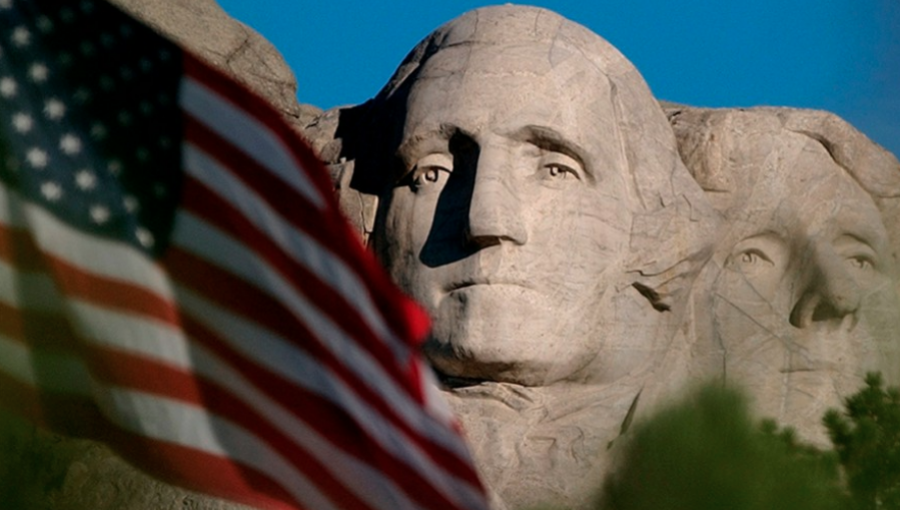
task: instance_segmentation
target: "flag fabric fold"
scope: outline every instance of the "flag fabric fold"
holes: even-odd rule
[[[253,93],[103,1],[0,0],[0,410],[18,414],[59,432],[106,441],[135,465],[171,483],[263,508],[284,509],[485,509],[485,495],[455,422],[417,350],[429,324],[423,312],[396,289],[341,216],[324,167],[278,112]]]

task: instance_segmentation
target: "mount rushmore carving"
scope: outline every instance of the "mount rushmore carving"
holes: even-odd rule
[[[471,11],[435,30],[411,51],[384,88],[366,104],[323,112],[283,101],[294,85],[280,65],[259,84],[304,133],[328,164],[345,213],[397,283],[433,316],[433,330],[424,349],[467,436],[480,471],[498,509],[520,509],[542,504],[585,509],[609,469],[630,426],[693,381],[716,379],[746,387],[758,414],[797,428],[800,437],[822,444],[821,414],[861,386],[865,372],[880,369],[892,385],[900,382],[898,277],[900,162],[832,113],[784,108],[704,109],[658,103],[635,67],[605,40],[584,27],[545,9],[507,5]],[[58,446],[53,477],[64,479],[62,488],[47,496],[68,508],[110,508],[127,500],[145,509],[163,501],[190,500],[193,508],[238,507],[169,488],[136,474],[96,446]],[[101,501],[83,494],[119,476],[116,497]],[[146,16],[165,29],[166,21],[151,10]]]

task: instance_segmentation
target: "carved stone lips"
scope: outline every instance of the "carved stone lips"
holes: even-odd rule
[[[449,375],[438,370],[435,371],[441,386],[447,389],[468,387],[478,385],[489,381],[488,379],[480,378],[474,378],[454,376]]]
[[[447,286],[447,292],[480,285],[501,286],[515,286],[533,290],[533,286],[521,280],[508,278],[494,277],[474,277],[460,280]]]

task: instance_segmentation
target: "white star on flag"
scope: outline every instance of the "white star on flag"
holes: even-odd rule
[[[48,201],[54,202],[59,200],[63,196],[63,191],[61,187],[56,183],[52,181],[47,181],[41,185],[41,192]]]
[[[89,190],[94,188],[96,184],[96,177],[94,173],[86,169],[82,169],[76,173],[76,184],[80,189],[85,190]]]
[[[13,115],[12,122],[13,126],[17,132],[24,134],[30,131],[33,125],[33,120],[28,114],[22,113],[18,113]]]
[[[13,78],[5,77],[0,79],[0,96],[7,98],[11,98],[16,94],[17,90],[17,84]]]
[[[46,152],[38,148],[32,148],[26,153],[26,158],[33,168],[37,169],[41,169],[47,166],[49,158]]]
[[[65,115],[66,110],[66,106],[63,102],[56,98],[51,98],[45,102],[44,112],[47,117],[52,120],[57,120],[61,118]]]
[[[96,223],[101,224],[105,223],[109,219],[110,215],[109,209],[103,206],[99,205],[95,205],[90,208],[90,216]]]
[[[82,145],[80,139],[75,136],[71,134],[66,134],[61,138],[60,143],[60,149],[65,153],[69,155],[73,155],[79,153],[81,150]]]
[[[11,39],[16,46],[21,47],[27,46],[31,40],[31,34],[26,28],[22,27],[16,27],[13,31]]]
[[[47,66],[41,63],[34,63],[29,70],[29,75],[34,82],[39,83],[46,81],[49,75],[49,70]]]

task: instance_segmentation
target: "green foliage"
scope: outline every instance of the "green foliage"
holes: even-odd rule
[[[792,429],[779,430],[773,422],[765,422],[762,427],[754,426],[744,397],[738,391],[707,385],[680,403],[659,413],[651,420],[637,427],[632,438],[624,447],[621,465],[605,482],[599,508],[606,510],[805,510],[824,510],[846,508],[846,499],[840,489],[835,457],[798,443]]]
[[[65,471],[55,450],[56,446],[55,436],[38,432],[31,424],[0,410],[0,510],[48,510],[56,507],[51,504],[46,495],[62,486]]]
[[[869,373],[866,379],[866,387],[846,399],[843,413],[833,409],[828,412],[823,420],[839,458],[855,507],[859,509],[880,509],[889,510],[900,509],[900,390],[894,388],[884,389],[881,374]]]

